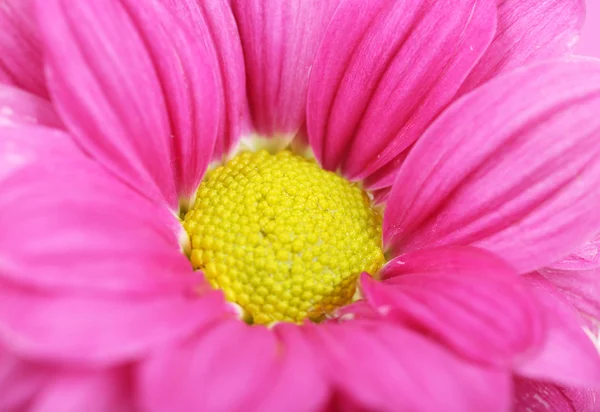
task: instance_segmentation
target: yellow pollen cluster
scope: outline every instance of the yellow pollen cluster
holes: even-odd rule
[[[223,290],[227,299],[240,305],[254,323],[267,324],[277,321],[301,322],[307,318],[317,320],[338,307],[351,302],[356,289],[356,281],[361,272],[375,273],[384,262],[381,244],[381,216],[371,208],[369,198],[362,190],[334,173],[323,170],[314,162],[285,150],[274,155],[264,151],[242,153],[209,173],[199,187],[194,205],[185,216],[184,227],[191,239],[190,259],[194,267],[203,271],[213,287]]]

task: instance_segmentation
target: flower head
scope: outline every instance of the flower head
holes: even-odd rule
[[[551,61],[518,68],[541,58],[561,56],[572,44],[582,16],[579,1],[520,2],[484,0],[338,1],[234,1],[40,0],[33,8],[8,6],[1,18],[12,23],[35,11],[36,19],[4,39],[1,78],[14,86],[0,86],[0,366],[0,409],[95,410],[321,410],[329,408],[383,410],[505,410],[510,407],[514,376],[525,400],[534,379],[593,389],[600,381],[600,359],[570,307],[547,281],[535,274],[572,252],[598,232],[600,125],[600,63],[591,60]],[[33,74],[22,77],[21,63]],[[25,38],[29,48],[13,47]]]

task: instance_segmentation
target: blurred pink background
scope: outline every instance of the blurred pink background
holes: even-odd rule
[[[578,54],[589,55],[597,57],[600,57],[600,0],[586,0],[587,12],[587,16],[583,31],[581,35],[580,39],[575,48],[575,52]]]

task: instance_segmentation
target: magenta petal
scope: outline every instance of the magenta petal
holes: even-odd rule
[[[42,161],[40,152],[20,150],[16,153],[29,162],[28,155],[36,161],[8,173],[0,182],[0,228],[0,340],[7,348],[30,357],[74,360],[82,362],[110,362],[137,357],[156,345],[191,333],[202,325],[222,316],[226,309],[221,295],[216,293],[201,298],[186,297],[201,281],[179,249],[173,219],[164,206],[155,205],[109,175],[99,166],[80,156],[52,156]],[[23,134],[23,138],[35,138],[24,128],[10,128]],[[39,136],[50,140],[53,136],[48,132]],[[5,142],[5,136],[0,135],[0,142]],[[38,147],[46,147],[41,139]]]
[[[248,95],[253,122],[257,132],[266,136],[273,136],[279,134],[295,134],[305,122],[308,79],[316,52],[331,18],[340,0],[326,0],[316,1],[296,0],[284,2],[277,0],[233,0],[232,6],[240,32],[247,74]]]
[[[13,85],[14,83],[10,75],[6,70],[1,67],[0,68],[0,84],[2,84]]]
[[[190,32],[167,10],[155,0],[141,3],[137,0],[123,0],[122,3],[128,11],[130,17],[142,36],[154,65],[162,87],[171,123],[176,189],[180,197],[190,198],[195,192],[211,158],[215,143],[221,112],[224,111],[221,92],[217,87],[216,59],[212,53],[212,48],[207,46],[201,36]]]
[[[335,387],[340,395],[361,406],[363,410],[394,411],[398,410],[415,411],[440,411],[449,410],[478,412],[487,410],[502,411],[507,410],[510,399],[510,380],[508,372],[478,367],[454,356],[451,352],[412,331],[381,322],[368,322],[356,321],[342,324],[305,325],[302,330],[312,343],[315,353],[319,355],[321,371]]]
[[[540,351],[527,358],[524,358],[518,369],[519,374],[528,377],[575,387],[583,387],[600,389],[600,355],[591,340],[584,332],[581,327],[581,320],[575,310],[555,288],[538,273],[525,276],[544,314],[548,334],[545,344]]]
[[[138,29],[124,7],[116,1],[93,0],[74,3],[68,0],[39,0],[38,16],[47,59],[48,83],[52,98],[67,127],[82,146],[109,169],[133,186],[154,196],[159,191],[172,207],[176,207],[175,172],[172,167],[171,133],[166,103],[162,92],[160,80],[150,54]]]
[[[271,331],[263,327],[250,327],[239,320],[220,322],[187,342],[180,345],[168,347],[147,359],[142,365],[139,372],[140,392],[143,410],[160,412],[169,411],[247,411],[258,410],[256,407],[268,391],[272,390],[276,382],[274,378],[278,353],[277,340]]]
[[[38,158],[51,152],[34,155],[21,150],[16,154],[26,159],[30,155],[36,163],[11,172],[8,178],[0,181],[0,226],[3,230],[0,239],[0,279],[44,290],[62,291],[67,290],[126,294],[130,293],[179,291],[199,282],[199,277],[192,272],[191,265],[180,250],[177,231],[181,230],[175,218],[164,205],[152,203],[109,175],[99,166],[86,159],[73,156],[43,160]],[[40,134],[40,143],[53,137]],[[24,134],[25,129],[13,129]],[[0,134],[0,143],[5,142]]]
[[[398,320],[430,335],[449,346],[461,356],[477,362],[509,367],[514,361],[515,357],[539,346],[543,338],[541,318],[533,300],[529,295],[512,268],[495,256],[474,248],[448,247],[408,253],[390,261],[384,268],[382,274],[384,281],[380,283],[366,275],[361,278],[362,292],[369,303],[391,319]]]
[[[561,290],[572,305],[582,314],[588,317],[590,321],[595,322],[600,321],[600,268],[589,270],[572,270],[544,269],[539,272],[554,285]]]
[[[410,147],[409,147],[391,161],[374,173],[370,175],[365,179],[364,184],[366,187],[370,188],[377,200],[381,202],[387,202],[391,188],[396,176],[408,154],[410,151]]]
[[[307,112],[308,138],[317,158],[328,170],[340,170],[350,179],[364,179],[397,157],[417,139],[431,121],[449,102],[492,39],[495,27],[496,11],[495,0],[460,0],[438,1],[422,0],[366,2],[362,0],[350,0],[341,3],[328,27],[312,68],[308,91]]]
[[[184,338],[205,325],[223,317],[226,311],[221,294],[214,292],[200,298],[174,294],[131,296],[97,297],[92,295],[46,294],[36,292],[0,281],[0,339],[7,348],[27,357],[47,360],[76,362],[80,364],[109,365],[119,362],[140,358],[156,348],[173,340]]]
[[[573,389],[538,381],[517,377],[514,381],[515,392],[514,397],[513,412],[597,412],[600,405],[600,400],[597,400],[598,393],[592,390],[586,389]]]
[[[313,353],[313,349],[297,325],[282,323],[275,326],[274,330],[279,339],[279,364],[276,370],[276,375],[273,379],[273,386],[260,395],[260,403],[255,410],[262,411],[295,411],[299,412],[323,410],[324,405],[330,394],[329,384],[319,370],[318,357]]]
[[[465,82],[459,94],[469,91],[498,74],[535,61],[562,56],[570,52],[577,40],[584,20],[585,12],[584,0],[500,0],[498,4],[498,28],[495,39]]]
[[[50,102],[38,96],[12,86],[0,85],[0,127],[4,127],[8,125],[27,124],[46,126],[57,128],[63,128],[62,122],[56,114],[53,107]]]
[[[10,412],[27,411],[31,401],[41,390],[49,377],[51,377],[51,368],[40,367],[29,362],[23,360],[6,350],[0,346],[0,395],[0,410],[4,412]]]
[[[228,0],[163,0],[174,12],[196,37],[205,41],[212,54],[211,60],[215,65],[217,83],[222,91],[222,100],[224,108],[221,112],[218,134],[214,152],[215,157],[226,155],[243,134],[247,133],[249,128],[249,118],[246,94],[246,77],[244,65],[244,58],[237,26]]]
[[[422,248],[452,244],[475,245],[494,252],[508,261],[521,273],[541,268],[565,256],[595,234],[600,215],[600,164],[597,160],[600,154],[600,64],[592,61],[545,63],[496,78],[467,96],[448,109],[430,128],[414,147],[400,171],[389,198],[383,224],[385,246],[395,254]]]
[[[48,92],[45,83],[41,48],[38,30],[35,19],[34,6],[35,0],[3,0],[0,9],[0,59],[0,82],[11,84],[43,98],[48,98]]]
[[[336,316],[326,322],[342,323],[348,321],[352,321],[356,319],[371,320],[380,319],[383,315],[363,298],[357,301],[339,308],[335,313]]]
[[[31,412],[46,412],[50,411],[73,412],[85,411],[90,412],[103,412],[110,411],[121,412],[134,411],[134,401],[131,396],[131,386],[129,373],[125,370],[119,369],[105,371],[75,372],[60,373],[52,377],[40,393],[36,394],[35,401],[27,410]]]

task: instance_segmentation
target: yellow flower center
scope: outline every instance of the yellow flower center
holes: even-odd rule
[[[194,267],[202,270],[212,286],[223,290],[227,299],[240,305],[254,323],[267,324],[277,321],[301,322],[307,318],[318,320],[336,308],[351,302],[355,293],[358,275],[362,272],[374,273],[385,263],[381,245],[381,216],[372,209],[368,196],[356,185],[331,172],[322,169],[314,162],[285,150],[274,155],[265,151],[241,153],[225,164],[208,173],[198,190],[196,200],[184,218],[184,227],[191,239],[190,259]]]

